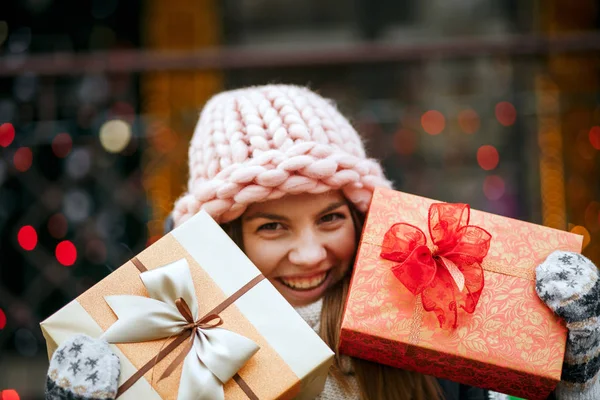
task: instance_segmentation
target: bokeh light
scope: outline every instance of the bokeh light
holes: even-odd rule
[[[591,236],[589,232],[585,227],[580,225],[576,225],[569,231],[572,233],[578,234],[583,236],[583,247],[581,248],[585,249],[589,244],[591,240]]]
[[[498,122],[504,126],[510,126],[514,124],[516,120],[516,115],[517,115],[515,107],[509,102],[505,101],[498,103],[495,108],[495,114]]]
[[[83,103],[90,103],[93,105],[101,104],[106,100],[110,92],[110,85],[107,77],[102,74],[91,74],[85,76],[81,79],[78,94],[79,100]]]
[[[134,107],[130,104],[125,102],[117,102],[113,104],[109,112],[109,117],[115,119],[122,119],[130,123],[133,123],[135,116],[135,111]]]
[[[105,122],[100,129],[100,141],[103,148],[110,153],[118,153],[127,147],[132,135],[130,126],[126,121],[116,119]]]
[[[67,133],[61,133],[56,135],[52,142],[52,148],[53,152],[56,156],[60,158],[66,158],[71,151],[72,147],[72,141],[71,136]]]
[[[69,266],[73,265],[76,261],[77,257],[77,252],[76,248],[72,242],[67,240],[61,242],[56,246],[55,253],[58,262],[65,266]]]
[[[7,320],[6,316],[4,312],[0,307],[0,330],[5,328],[7,321]]]
[[[14,165],[17,170],[21,172],[26,172],[31,166],[33,157],[32,152],[29,148],[25,147],[21,147],[14,153],[13,160]]]
[[[402,128],[397,130],[394,136],[393,141],[394,148],[397,153],[401,155],[409,155],[413,154],[416,150],[417,146],[417,135],[414,131],[407,129]]]
[[[487,171],[492,170],[496,168],[499,162],[499,155],[497,150],[494,146],[490,145],[483,145],[478,149],[477,154],[477,162],[481,168]]]
[[[60,239],[64,237],[67,233],[68,229],[68,223],[66,217],[60,213],[56,213],[49,218],[47,226],[50,234],[53,238]]]
[[[91,156],[90,151],[86,148],[75,148],[68,157],[66,161],[66,169],[67,173],[71,178],[75,179],[79,179],[83,177],[88,174],[91,166]]]
[[[485,178],[483,185],[483,191],[485,196],[490,200],[499,200],[504,195],[505,191],[505,183],[503,178],[496,175],[492,175]]]
[[[590,129],[589,134],[589,139],[591,146],[597,150],[600,150],[600,126],[595,126]]]
[[[2,398],[0,399],[5,400],[20,400],[20,397],[17,391],[13,389],[6,389],[1,392]]]
[[[10,123],[4,123],[0,125],[0,146],[4,147],[8,147],[13,141],[15,136],[15,130],[12,124]]]
[[[466,109],[461,111],[458,115],[458,121],[459,125],[463,132],[470,134],[474,134],[479,130],[480,126],[480,119],[476,111],[472,109]]]
[[[17,235],[17,239],[19,244],[24,250],[31,251],[36,247],[38,238],[36,230],[30,225],[27,225],[20,228]]]
[[[71,189],[64,195],[63,206],[63,212],[69,220],[76,222],[80,222],[89,217],[92,204],[91,196],[87,192],[77,189]]]
[[[431,135],[436,135],[440,133],[444,130],[445,126],[445,118],[442,113],[436,110],[429,110],[424,113],[421,118],[421,124],[425,132]]]

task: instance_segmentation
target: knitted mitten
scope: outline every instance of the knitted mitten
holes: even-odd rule
[[[600,275],[597,267],[588,259],[580,254],[555,250],[536,270],[536,290],[539,297],[558,315],[566,321],[569,332],[561,380],[556,390],[558,400],[569,400],[573,399],[586,400],[600,399],[600,385],[598,381],[598,373],[600,366]]]
[[[47,379],[45,399],[50,400],[60,400],[115,399],[120,371],[120,360],[110,349],[107,343],[101,340],[92,338],[86,335],[76,335],[63,342],[54,353],[51,360]]]

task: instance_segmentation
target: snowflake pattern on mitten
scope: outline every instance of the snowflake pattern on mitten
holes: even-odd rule
[[[120,369],[120,360],[111,350],[107,343],[99,339],[94,339],[86,335],[76,335],[63,342],[54,353],[51,359],[47,380],[45,399],[50,400],[78,400],[97,399],[102,400],[114,399],[117,392]]]
[[[562,251],[554,251],[536,270],[536,291],[538,295],[555,313],[566,321],[569,331],[562,373],[562,381],[557,390],[560,399],[600,399],[600,387],[598,382],[600,367],[600,274],[597,267],[588,259],[580,254]]]

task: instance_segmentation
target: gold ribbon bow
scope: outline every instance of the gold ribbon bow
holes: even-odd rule
[[[143,272],[140,276],[150,297],[126,295],[106,296],[105,299],[119,319],[101,337],[109,343],[125,343],[149,341],[177,336],[186,338],[185,332],[190,331],[189,340],[180,353],[164,372],[161,379],[169,376],[182,361],[183,369],[179,385],[178,400],[196,399],[207,400],[224,400],[223,384],[235,376],[237,372],[259,349],[258,345],[246,337],[219,327],[222,321],[216,312],[198,319],[198,305],[191,275],[187,261],[182,259],[166,266]],[[172,351],[176,342],[181,343],[181,339],[170,343],[166,350]]]

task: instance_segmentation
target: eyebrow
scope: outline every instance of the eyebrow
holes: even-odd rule
[[[328,213],[342,206],[347,204],[346,201],[342,201],[344,200],[336,202],[335,202],[331,204],[324,209],[320,212],[319,211],[318,215],[323,215]]]
[[[288,221],[290,220],[286,217],[280,215],[268,213],[260,212],[256,212],[245,218],[246,221],[249,221],[260,218],[275,220],[282,221]]]
[[[256,212],[245,218],[246,221],[250,221],[255,219],[262,218],[280,221],[284,221],[288,222],[289,218],[281,215],[269,213],[261,212]],[[347,204],[346,201],[339,201],[331,204],[319,212],[317,215],[321,216],[330,212],[342,206]]]

